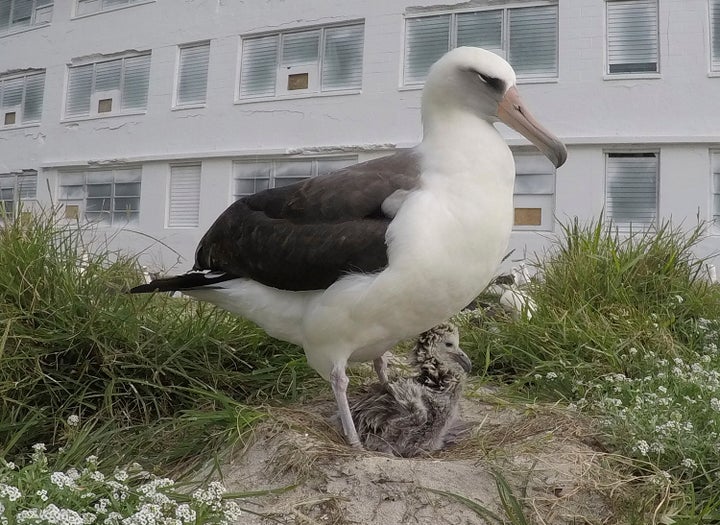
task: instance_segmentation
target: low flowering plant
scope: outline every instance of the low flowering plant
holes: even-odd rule
[[[88,457],[82,469],[71,468],[61,473],[50,468],[45,446],[37,443],[27,465],[20,467],[15,463],[0,459],[0,525],[207,525],[211,524],[228,525],[239,523],[242,512],[237,502],[228,499],[224,487],[219,482],[212,482],[205,488],[200,488],[188,495],[179,491],[174,480],[156,476],[144,471],[136,464],[127,470],[117,469],[109,476],[98,470],[99,460],[94,456]]]

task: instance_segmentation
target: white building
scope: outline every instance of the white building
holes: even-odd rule
[[[511,243],[514,260],[544,248],[558,229],[558,219],[596,217],[603,211],[618,222],[644,227],[664,217],[694,225],[696,216],[708,221],[720,216],[720,0],[472,0],[455,4],[428,0],[337,0],[240,2],[215,0],[0,0],[0,200],[13,212],[21,199],[26,208],[53,202],[68,221],[97,222],[96,236],[107,237],[113,246],[141,252],[150,267],[169,269],[182,257],[176,270],[189,268],[197,241],[216,216],[237,196],[385,154],[420,141],[419,92],[429,64],[454,45],[477,45],[495,50],[509,60],[518,72],[521,93],[540,121],[567,144],[570,158],[557,172],[523,138],[502,128],[517,155],[516,228]],[[720,237],[710,237],[702,248],[708,252],[720,249]]]

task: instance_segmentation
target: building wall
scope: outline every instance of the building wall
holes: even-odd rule
[[[417,143],[422,137],[419,113],[420,89],[399,88],[403,48],[404,14],[437,4],[429,0],[372,0],[365,2],[340,0],[241,2],[157,0],[109,12],[73,18],[73,0],[56,0],[51,25],[0,37],[0,73],[26,68],[46,69],[42,124],[13,129],[0,129],[0,174],[30,168],[40,169],[39,198],[47,203],[56,191],[58,170],[73,166],[142,164],[142,192],[139,224],[127,232],[98,228],[96,236],[108,239],[112,246],[143,251],[143,259],[150,267],[190,267],[195,245],[212,220],[231,202],[232,160],[246,156],[311,152],[351,151],[363,160]],[[605,152],[623,149],[660,151],[660,214],[687,223],[712,218],[710,148],[720,148],[720,77],[709,74],[708,0],[659,0],[660,73],[639,78],[609,78],[605,73],[605,2],[597,0],[559,0],[559,73],[557,81],[520,84],[520,91],[541,122],[568,143],[569,161],[557,171],[555,202],[557,218],[597,216],[603,209],[605,194]],[[357,94],[328,95],[259,102],[236,102],[240,35],[363,19],[365,34],[362,92]],[[62,120],[67,66],[84,57],[127,50],[152,50],[148,105],[145,114],[71,120]],[[180,160],[202,161],[200,227],[190,229],[165,228],[170,163]],[[172,109],[179,45],[209,39],[211,43],[207,101],[203,108]],[[546,249],[553,232],[515,232],[511,242],[512,260]],[[499,124],[512,147],[527,145],[525,140]],[[710,238],[702,248],[708,253],[720,247],[720,238]],[[504,4],[495,0],[463,2],[460,7]],[[512,3],[533,5],[525,0]]]

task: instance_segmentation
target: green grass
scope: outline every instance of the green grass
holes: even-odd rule
[[[258,417],[258,411],[249,407],[266,401],[294,399],[302,385],[318,384],[299,348],[269,338],[255,326],[204,304],[160,294],[136,296],[125,293],[130,287],[143,281],[136,259],[84,242],[93,235],[76,225],[66,225],[50,216],[23,216],[23,220],[0,226],[0,456],[8,457],[41,441],[53,448],[66,443],[68,417],[77,416],[88,435],[74,446],[86,449],[103,448],[121,463],[133,454],[167,466],[208,447],[235,429],[243,429]],[[125,446],[116,447],[118,438]]]
[[[610,451],[635,459],[638,471],[659,470],[658,487],[670,480],[683,491],[684,502],[674,519],[686,514],[702,523],[720,519],[720,317],[720,286],[707,282],[704,262],[692,256],[692,250],[703,237],[703,225],[687,233],[664,222],[657,231],[623,236],[601,220],[581,225],[577,220],[564,227],[563,236],[550,256],[537,264],[540,277],[527,288],[537,306],[531,317],[523,316],[513,323],[504,318],[481,320],[481,327],[464,331],[463,347],[474,352],[474,361],[485,364],[484,372],[532,398],[565,402],[572,408],[595,418],[603,432],[602,439]]]

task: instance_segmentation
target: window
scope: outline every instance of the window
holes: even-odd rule
[[[138,221],[139,214],[141,177],[141,168],[122,168],[120,169],[94,170],[79,172],[65,172],[60,174],[59,183],[59,191],[60,201],[64,206],[65,218],[96,223],[109,226],[120,226]]]
[[[119,8],[142,2],[143,4],[149,0],[77,0],[77,4],[75,14],[76,16],[80,16]]]
[[[114,115],[141,111],[146,109],[148,94],[150,63],[150,54],[139,55],[69,67],[65,116],[69,118],[77,117]]]
[[[364,23],[350,25],[330,27],[244,38],[242,46],[239,97],[244,99],[344,91],[361,89],[364,33]]]
[[[514,192],[514,230],[552,230],[553,224],[555,185],[555,168],[547,158],[538,154],[515,154],[516,174]]]
[[[506,58],[514,68],[519,79],[556,78],[558,73],[558,10],[557,1],[545,5],[505,8],[407,18],[405,28],[405,48],[403,78],[403,85],[418,85],[424,82],[431,65],[450,49],[460,46],[472,46],[485,48]]]
[[[605,208],[607,216],[620,230],[639,229],[644,229],[655,225],[658,213],[658,154],[653,152],[641,153],[608,153],[606,160],[606,195]]]
[[[712,187],[712,194],[713,202],[712,206],[713,220],[716,224],[720,225],[720,151],[711,152]]]
[[[607,57],[609,74],[652,73],[659,72],[658,63],[659,46],[658,41],[658,0],[607,0]]]
[[[720,73],[720,0],[710,0],[710,18],[711,50],[711,71]]]
[[[203,43],[179,47],[178,69],[175,106],[182,106],[204,104],[206,100],[208,70],[209,62],[210,42]]]
[[[53,9],[53,0],[0,0],[0,35],[40,25],[47,24],[51,21]]]
[[[20,173],[0,174],[0,222],[7,217],[12,217],[18,212],[19,208],[18,204],[27,201],[35,200],[37,196],[37,171],[33,170],[24,170]]]
[[[233,194],[234,200],[270,188],[285,186],[311,177],[328,173],[356,163],[357,156],[350,157],[330,157],[315,159],[283,159],[249,160],[236,161],[233,166],[234,178],[235,185]]]
[[[201,164],[191,164],[189,165],[171,165],[168,205],[168,214],[167,227],[172,228],[191,228],[199,226]]]
[[[0,77],[0,128],[39,122],[41,118],[44,92],[45,72],[37,72],[18,76]]]

